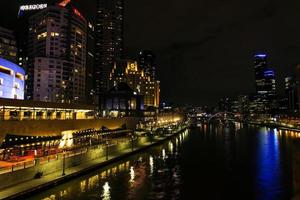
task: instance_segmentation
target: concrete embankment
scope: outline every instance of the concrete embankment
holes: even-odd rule
[[[148,137],[140,137],[137,139],[132,141],[128,141],[112,146],[99,146],[90,148],[71,157],[62,156],[56,160],[43,164],[39,163],[35,166],[30,168],[9,173],[0,175],[0,199],[21,199],[29,196],[33,193],[46,189],[92,171],[104,166],[120,160],[126,157],[151,147],[159,144],[184,131],[188,127],[182,127],[181,129],[177,130],[172,134],[162,136]],[[33,178],[37,172],[43,172],[43,177],[35,179]],[[63,170],[63,165],[66,168]],[[62,175],[64,170],[65,175]]]

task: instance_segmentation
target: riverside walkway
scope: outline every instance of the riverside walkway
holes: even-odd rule
[[[91,171],[95,169],[106,165],[119,160],[125,157],[140,151],[157,144],[181,132],[186,129],[186,126],[180,126],[177,130],[172,130],[172,134],[166,134],[158,136],[141,136],[134,140],[127,141],[129,144],[124,144],[122,143],[115,145],[114,150],[107,146],[101,147],[103,153],[98,157],[87,160],[82,160],[78,165],[78,163],[73,166],[66,167],[65,158],[59,164],[59,169],[50,173],[39,178],[28,180],[6,188],[0,190],[0,199],[12,199],[21,197],[28,196],[34,192],[51,187],[52,186],[64,182],[73,178]],[[91,152],[92,150],[88,153],[96,154],[98,149],[95,149],[95,152]],[[86,155],[78,155],[82,157]]]

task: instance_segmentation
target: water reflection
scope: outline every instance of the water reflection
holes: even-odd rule
[[[283,171],[281,163],[279,157],[279,138],[277,134],[277,129],[261,128],[258,137],[257,155],[256,170],[257,172],[256,177],[257,199],[278,199],[278,195],[284,190],[281,178],[283,177]]]
[[[165,160],[166,158],[166,154],[165,149],[162,149],[162,159]]]
[[[129,182],[132,183],[134,182],[135,175],[133,165],[130,169],[130,178]]]
[[[153,175],[154,167],[153,157],[150,155],[149,159],[150,171],[150,172],[151,177]]]
[[[103,191],[101,196],[103,200],[110,200],[111,199],[110,192],[110,187],[108,182],[105,182],[104,186],[103,184]]]
[[[170,140],[169,145],[169,150],[171,154],[173,153],[173,149],[174,147],[172,142]]]

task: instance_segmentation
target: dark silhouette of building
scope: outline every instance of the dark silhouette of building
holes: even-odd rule
[[[155,56],[153,52],[149,50],[142,50],[144,51],[140,51],[138,57],[138,63],[140,68],[144,71],[145,75],[152,77],[150,78],[154,80],[158,79],[157,78],[156,75],[156,71]]]
[[[95,80],[95,93],[101,103],[102,99],[100,97],[110,88],[108,87],[109,81],[109,75],[112,69],[114,62],[121,59],[123,56],[123,32],[124,4],[123,0],[97,0],[97,9],[96,24],[95,28],[96,32],[96,39],[95,68],[94,72]],[[99,104],[102,105],[102,103]]]
[[[0,27],[0,57],[8,60],[14,63],[18,64],[17,61],[17,48],[15,36],[13,31],[5,28],[4,27]]]
[[[86,103],[91,104],[98,104],[98,102],[96,102],[95,89],[95,64],[95,29],[94,24],[93,24],[90,22],[88,22],[87,37],[87,44],[86,71]]]
[[[126,116],[134,116],[141,115],[144,106],[143,105],[143,97],[140,95],[136,94],[136,92],[129,87],[126,83],[122,82],[121,82],[116,85],[117,86],[112,87],[109,91],[105,93],[103,100],[103,111],[102,115],[105,116],[111,116],[115,117]]]
[[[288,112],[297,112],[299,108],[298,105],[297,87],[297,82],[295,78],[291,76],[285,78],[285,99],[284,97],[286,104],[286,108]]]

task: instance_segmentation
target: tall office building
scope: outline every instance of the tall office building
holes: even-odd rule
[[[8,60],[14,63],[17,63],[17,52],[16,41],[15,36],[13,31],[2,27],[0,27],[0,58],[3,58]]]
[[[98,98],[101,102],[101,94],[105,93],[108,89],[109,79],[109,75],[115,62],[123,57],[123,34],[124,4],[123,0],[97,0],[97,16],[95,28],[96,32],[95,67],[94,73],[95,79],[95,91]]]
[[[274,70],[267,65],[267,55],[263,54],[256,54],[254,58],[255,69],[256,89],[256,93],[259,95],[275,96],[276,94],[276,87],[275,74]]]
[[[86,82],[86,61],[87,21],[77,9],[70,4],[62,5],[50,5],[47,8],[36,13],[30,17],[29,22],[28,54],[27,73],[28,77],[27,84],[27,98],[41,101],[62,102],[85,102]]]
[[[268,68],[267,59],[267,55],[265,54],[258,54],[254,56],[255,74],[256,89],[256,93],[257,111],[264,112],[269,110],[276,106],[274,100],[275,102],[276,94],[276,86],[275,73],[273,69],[269,67]]]
[[[145,73],[145,75],[149,76],[153,79],[155,80],[156,78],[156,71],[155,56],[153,52],[149,50],[142,50],[144,51],[140,51],[138,57],[138,62],[139,66]]]

